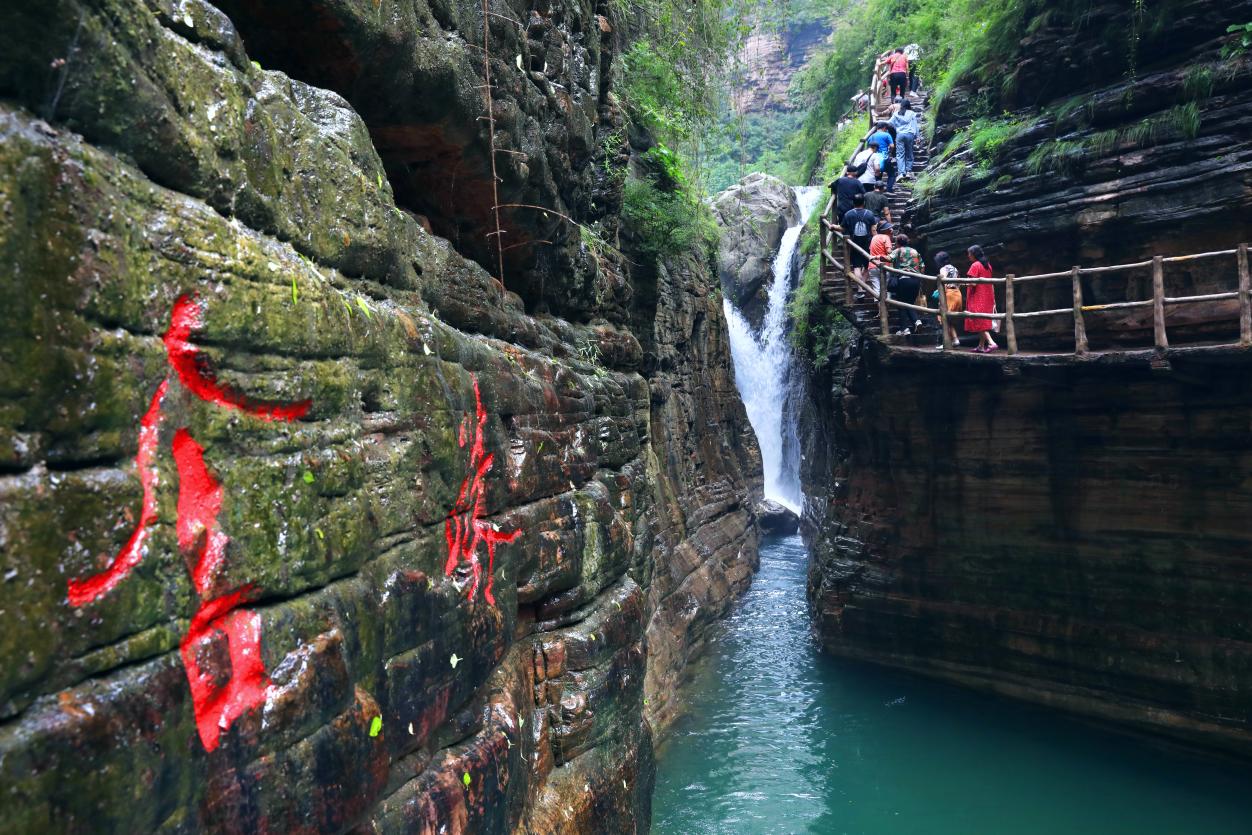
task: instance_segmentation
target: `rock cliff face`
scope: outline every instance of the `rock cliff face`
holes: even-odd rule
[[[494,253],[469,240],[484,230],[483,135],[472,113],[478,7],[380,3],[226,4],[277,72],[255,64],[231,18],[199,0],[62,0],[8,10],[0,38],[0,297],[8,315],[0,350],[0,831],[250,831],[497,832],[643,831],[648,829],[654,722],[668,718],[670,688],[702,641],[704,628],[748,582],[755,559],[759,458],[733,383],[715,279],[695,256],[642,276],[587,255],[538,213],[507,220],[517,238],[556,241],[505,262],[505,287],[481,267]],[[593,201],[609,225],[617,187],[569,159],[624,150],[604,140],[622,124],[602,85],[613,51],[613,25],[583,6],[554,4],[535,11],[525,30],[492,24],[501,121],[495,144],[530,158],[506,166],[501,200],[541,204],[585,221]],[[440,195],[440,177],[456,174],[458,204]],[[464,249],[424,229],[419,212]],[[492,13],[516,17],[530,12],[499,3]]]
[[[1247,757],[1252,754],[1252,638],[1246,613],[1252,601],[1252,550],[1245,522],[1252,400],[1246,395],[1252,364],[1239,349],[1174,349],[1161,355],[1108,353],[1095,358],[1019,358],[1002,363],[962,354],[926,355],[894,350],[861,336],[812,381],[805,444],[806,535],[813,549],[808,596],[825,646],[834,653],[918,672]],[[1046,13],[1029,26],[1012,79],[997,90],[958,88],[938,111],[937,146],[985,115],[988,98],[1001,94],[1017,127],[990,158],[964,143],[949,166],[966,166],[957,193],[937,195],[919,221],[929,252],[983,243],[999,274],[1042,272],[1226,248],[1247,238],[1246,60],[1219,58],[1226,25],[1252,18],[1252,8],[1197,1],[1156,6],[1137,24],[1127,3],[1088,7],[1077,30]],[[1234,258],[1166,273],[1168,296],[1234,286]],[[1150,323],[1093,312],[1087,318],[1093,349],[1109,348],[1125,337],[1151,345]],[[1085,283],[1087,303],[1151,297],[1150,277],[1144,272]],[[1070,284],[1022,285],[1017,310],[1071,305]],[[1023,348],[1073,347],[1069,321],[1057,332],[1019,328]],[[1229,311],[1201,310],[1189,321],[1178,308],[1169,317],[1171,337],[1208,315],[1233,321]],[[1137,29],[1142,34],[1131,92],[1125,38]]]
[[[790,80],[803,67],[812,53],[829,35],[829,24],[822,19],[783,27],[780,32],[760,28],[746,40],[739,54],[739,60],[742,66],[742,76],[734,94],[734,105],[738,113],[759,113],[794,110],[795,105],[790,96]]]
[[[1003,366],[974,357],[892,354],[867,341],[853,348],[840,369],[822,381],[810,416],[819,426],[806,447],[807,536],[813,547],[808,594],[824,647],[836,654],[906,669],[1246,756],[1252,755],[1252,631],[1247,614],[1252,602],[1252,534],[1248,530],[1252,363],[1244,352],[1228,349],[1172,350],[1170,372],[1152,371],[1149,355],[1108,355],[1099,361],[1022,359]]]

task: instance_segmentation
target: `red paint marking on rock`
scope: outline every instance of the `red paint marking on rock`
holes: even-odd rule
[[[196,345],[190,343],[191,332],[203,327],[203,308],[193,294],[178,297],[171,316],[171,323],[164,337],[164,342],[169,360],[183,385],[203,400],[228,408],[236,409],[268,421],[280,420],[292,421],[307,415],[313,401],[307,400],[292,404],[277,404],[254,400],[218,382],[207,359]]]
[[[178,504],[177,535],[180,548],[188,551],[200,543],[199,552],[191,570],[193,582],[199,595],[204,596],[211,591],[216,574],[224,563],[226,546],[229,540],[222,532],[217,520],[222,507],[222,487],[206,467],[202,448],[184,427],[175,433],[172,449],[180,480]]]
[[[245,712],[263,704],[269,683],[261,654],[261,614],[238,608],[252,597],[254,589],[250,584],[218,597],[210,597],[218,574],[225,564],[228,539],[218,523],[223,501],[223,487],[205,465],[204,450],[183,426],[173,435],[172,454],[180,477],[176,529],[180,549],[196,552],[188,568],[200,602],[179,648],[190,686],[198,734],[208,752],[219,747],[221,735]],[[266,420],[296,420],[309,412],[311,401],[280,405],[254,400],[218,383],[207,360],[189,340],[192,332],[203,325],[203,309],[192,294],[177,299],[164,340],[168,361],[183,386],[195,396],[222,407],[240,410]],[[68,602],[76,608],[98,600],[115,588],[143,559],[149,528],[159,519],[156,492],[160,480],[155,463],[163,417],[162,407],[169,388],[169,378],[161,382],[141,422],[136,462],[143,490],[141,518],[126,544],[104,571],[86,579],[71,579],[68,583]],[[216,643],[225,639],[230,671],[218,669]]]
[[[197,729],[205,750],[212,752],[219,746],[221,733],[226,730],[245,712],[264,703],[268,681],[261,655],[261,618],[259,613],[235,608],[247,600],[253,588],[245,587],[202,604],[195,615],[180,648],[192,696]],[[200,651],[211,653],[219,634],[228,642],[230,673],[225,683],[219,685],[220,671],[200,666]]]
[[[156,488],[160,479],[155,462],[162,416],[161,407],[168,388],[168,381],[163,381],[158,388],[147,411],[141,420],[136,463],[143,492],[140,520],[125,545],[104,571],[86,579],[71,579],[68,583],[68,600],[73,607],[83,606],[100,598],[117,586],[142,561],[149,528],[157,519]]]
[[[484,596],[488,603],[494,605],[493,582],[494,557],[497,544],[513,542],[522,534],[521,529],[503,534],[484,518],[485,478],[494,465],[494,454],[487,454],[485,450],[484,430],[488,416],[482,402],[478,380],[474,376],[473,381],[476,404],[476,421],[469,465],[471,475],[463,482],[456,501],[445,522],[445,536],[448,547],[448,556],[445,566],[445,574],[450,576],[462,560],[468,561],[472,570],[473,581],[467,596],[472,600],[481,585],[482,567],[478,555],[479,546],[485,545],[488,557],[487,574]],[[459,446],[464,449],[469,442],[464,421],[459,436]]]

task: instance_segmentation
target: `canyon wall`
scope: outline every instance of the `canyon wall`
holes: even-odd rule
[[[9,319],[0,340],[0,832],[154,831],[623,832],[648,830],[654,732],[673,714],[673,683],[754,570],[760,455],[735,392],[715,272],[700,252],[645,270],[627,256],[584,247],[576,221],[617,242],[622,166],[630,152],[609,81],[621,38],[608,11],[580,3],[490,4],[497,123],[494,141],[482,116],[482,16],[477,4],[362,2],[206,3],[199,0],[57,0],[8,9],[0,33],[0,297]],[[500,201],[546,207],[507,212],[503,284],[491,239],[491,145],[499,147]]]
[[[851,346],[842,365],[823,377],[810,414],[819,427],[806,446],[807,536],[812,546],[808,596],[825,649],[839,655],[893,666],[1241,755],[1252,755],[1252,622],[1252,533],[1245,522],[1252,509],[1252,357],[1236,349],[1183,349],[1170,352],[1171,371],[1153,370],[1148,354],[1108,355],[1095,361],[1063,357],[990,362],[968,355],[922,355],[885,349],[869,339]]]
[[[1237,334],[1235,311],[1215,306],[1169,309],[1170,351],[1123,351],[1119,339],[1151,346],[1151,320],[1094,311],[1086,317],[1096,355],[1073,358],[1072,322],[1062,316],[1050,329],[1018,326],[1023,350],[1060,348],[1066,355],[988,359],[960,352],[927,353],[892,348],[859,331],[812,372],[805,444],[806,535],[812,550],[808,596],[824,648],[835,654],[909,670],[1241,757],[1252,756],[1252,629],[1252,540],[1248,530],[1252,357],[1238,348],[1176,347],[1189,336],[1229,338]],[[1223,56],[1226,25],[1252,19],[1252,8],[1197,0],[1143,8],[1111,3],[1085,7],[1077,24],[1064,17],[1073,4],[1037,9],[1005,71],[988,84],[957,87],[937,110],[936,151],[971,126],[941,165],[965,171],[958,184],[936,194],[918,215],[926,248],[961,256],[971,242],[986,246],[998,274],[1041,272],[1232,247],[1246,238],[1250,169],[1243,120],[1249,65],[1245,55]],[[1234,257],[1167,270],[1167,295],[1235,288]],[[1083,281],[1087,304],[1152,297],[1149,271]],[[1019,287],[1017,311],[1072,305],[1070,281]],[[1005,127],[998,149],[968,139],[992,122]],[[1138,33],[1138,60],[1124,47]]]
[[[761,25],[746,39],[738,56],[740,78],[734,93],[734,108],[738,114],[790,111],[797,107],[790,94],[791,80],[804,66],[811,55],[829,36],[830,25],[827,20],[820,18],[796,23],[788,23],[775,28]]]

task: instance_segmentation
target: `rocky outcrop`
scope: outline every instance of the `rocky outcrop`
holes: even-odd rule
[[[992,362],[964,353],[935,354],[890,348],[861,333],[814,376],[805,443],[806,536],[813,550],[808,593],[822,643],[832,653],[902,668],[1242,757],[1252,756],[1252,636],[1243,613],[1252,602],[1243,481],[1252,463],[1244,426],[1252,417],[1249,356],[1242,350],[1190,348],[1123,353],[1121,339],[1151,346],[1151,320],[1091,308],[1085,318],[1095,356],[1020,356]],[[1032,274],[1228,248],[1247,238],[1246,59],[1220,57],[1227,24],[1247,21],[1252,7],[1195,0],[1151,8],[1118,4],[1035,6],[1007,78],[954,90],[937,110],[936,150],[962,135],[937,160],[948,181],[915,220],[930,253],[982,243],[999,273]],[[1166,296],[1236,287],[1233,258],[1166,269]],[[1151,274],[1147,271],[1082,277],[1087,305],[1151,297]],[[1046,325],[1027,319],[1016,331],[1023,349],[1074,348],[1071,319],[1060,317]],[[1235,320],[1216,306],[1169,310],[1170,344],[1214,333],[1204,318]],[[1017,311],[1072,306],[1071,282],[1017,284]]]
[[[1095,361],[1063,357],[990,362],[968,355],[928,355],[888,350],[869,340],[853,346],[814,390],[804,471],[808,501],[804,532],[812,548],[808,595],[823,646],[834,654],[893,666],[1239,755],[1252,755],[1252,715],[1246,694],[1252,686],[1252,635],[1246,614],[1252,603],[1252,542],[1244,520],[1250,510],[1245,482],[1252,458],[1246,425],[1252,418],[1252,361],[1239,349],[1181,349],[1168,352],[1169,371],[1154,370],[1151,353],[1107,355]]]
[[[646,711],[655,728],[663,728],[683,709],[677,686],[686,680],[689,663],[703,651],[709,630],[748,587],[759,563],[753,507],[762,494],[762,468],[759,447],[736,388],[726,327],[716,286],[704,260],[694,256],[661,266],[654,275],[632,274],[633,285],[641,290],[638,332],[644,348],[651,398],[652,445],[656,495],[652,511],[652,572],[648,588]]]
[[[760,525],[763,530],[771,533],[786,534],[793,534],[798,531],[800,522],[798,515],[786,507],[774,501],[767,500],[757,505],[756,514]]]
[[[0,35],[0,256],[11,278],[0,289],[10,323],[0,336],[0,746],[1,831],[645,831],[649,823],[653,732],[644,714],[701,643],[701,628],[746,584],[755,556],[753,441],[730,380],[725,325],[698,257],[646,286],[526,311],[577,286],[557,272],[543,291],[499,281],[395,202],[407,185],[374,149],[379,130],[340,94],[255,64],[229,18],[197,0],[63,0],[12,10]],[[389,4],[335,4],[338,22],[318,3],[292,29],[363,38],[406,30]],[[409,125],[443,123],[419,107],[444,107],[429,96],[396,104]],[[440,60],[466,67],[465,45],[449,37]]]
[[[723,294],[741,311],[755,329],[759,328],[768,306],[767,286],[772,278],[772,266],[785,230],[799,221],[799,207],[793,189],[781,180],[768,174],[753,173],[746,176],[737,184],[717,195],[712,205],[715,218],[721,231],[717,260]]]

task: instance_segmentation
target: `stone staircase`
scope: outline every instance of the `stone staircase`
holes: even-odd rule
[[[824,276],[821,287],[824,300],[836,306],[857,326],[877,333],[879,329],[878,319],[879,313],[876,299],[855,287],[854,301],[850,308],[846,303],[846,280],[841,270],[832,270]],[[915,207],[912,197],[913,180],[898,180],[894,194],[889,195],[891,214],[897,231],[911,232],[910,228]],[[892,336],[890,340],[892,344],[931,346],[938,342],[939,334],[933,325],[928,332],[906,336]],[[915,150],[914,177],[926,168],[931,151],[920,135]],[[924,125],[927,117],[928,93],[910,93],[909,98],[913,108],[919,114],[919,122]],[[877,113],[878,118],[887,119],[887,110]],[[834,249],[835,258],[841,258],[840,250]]]

